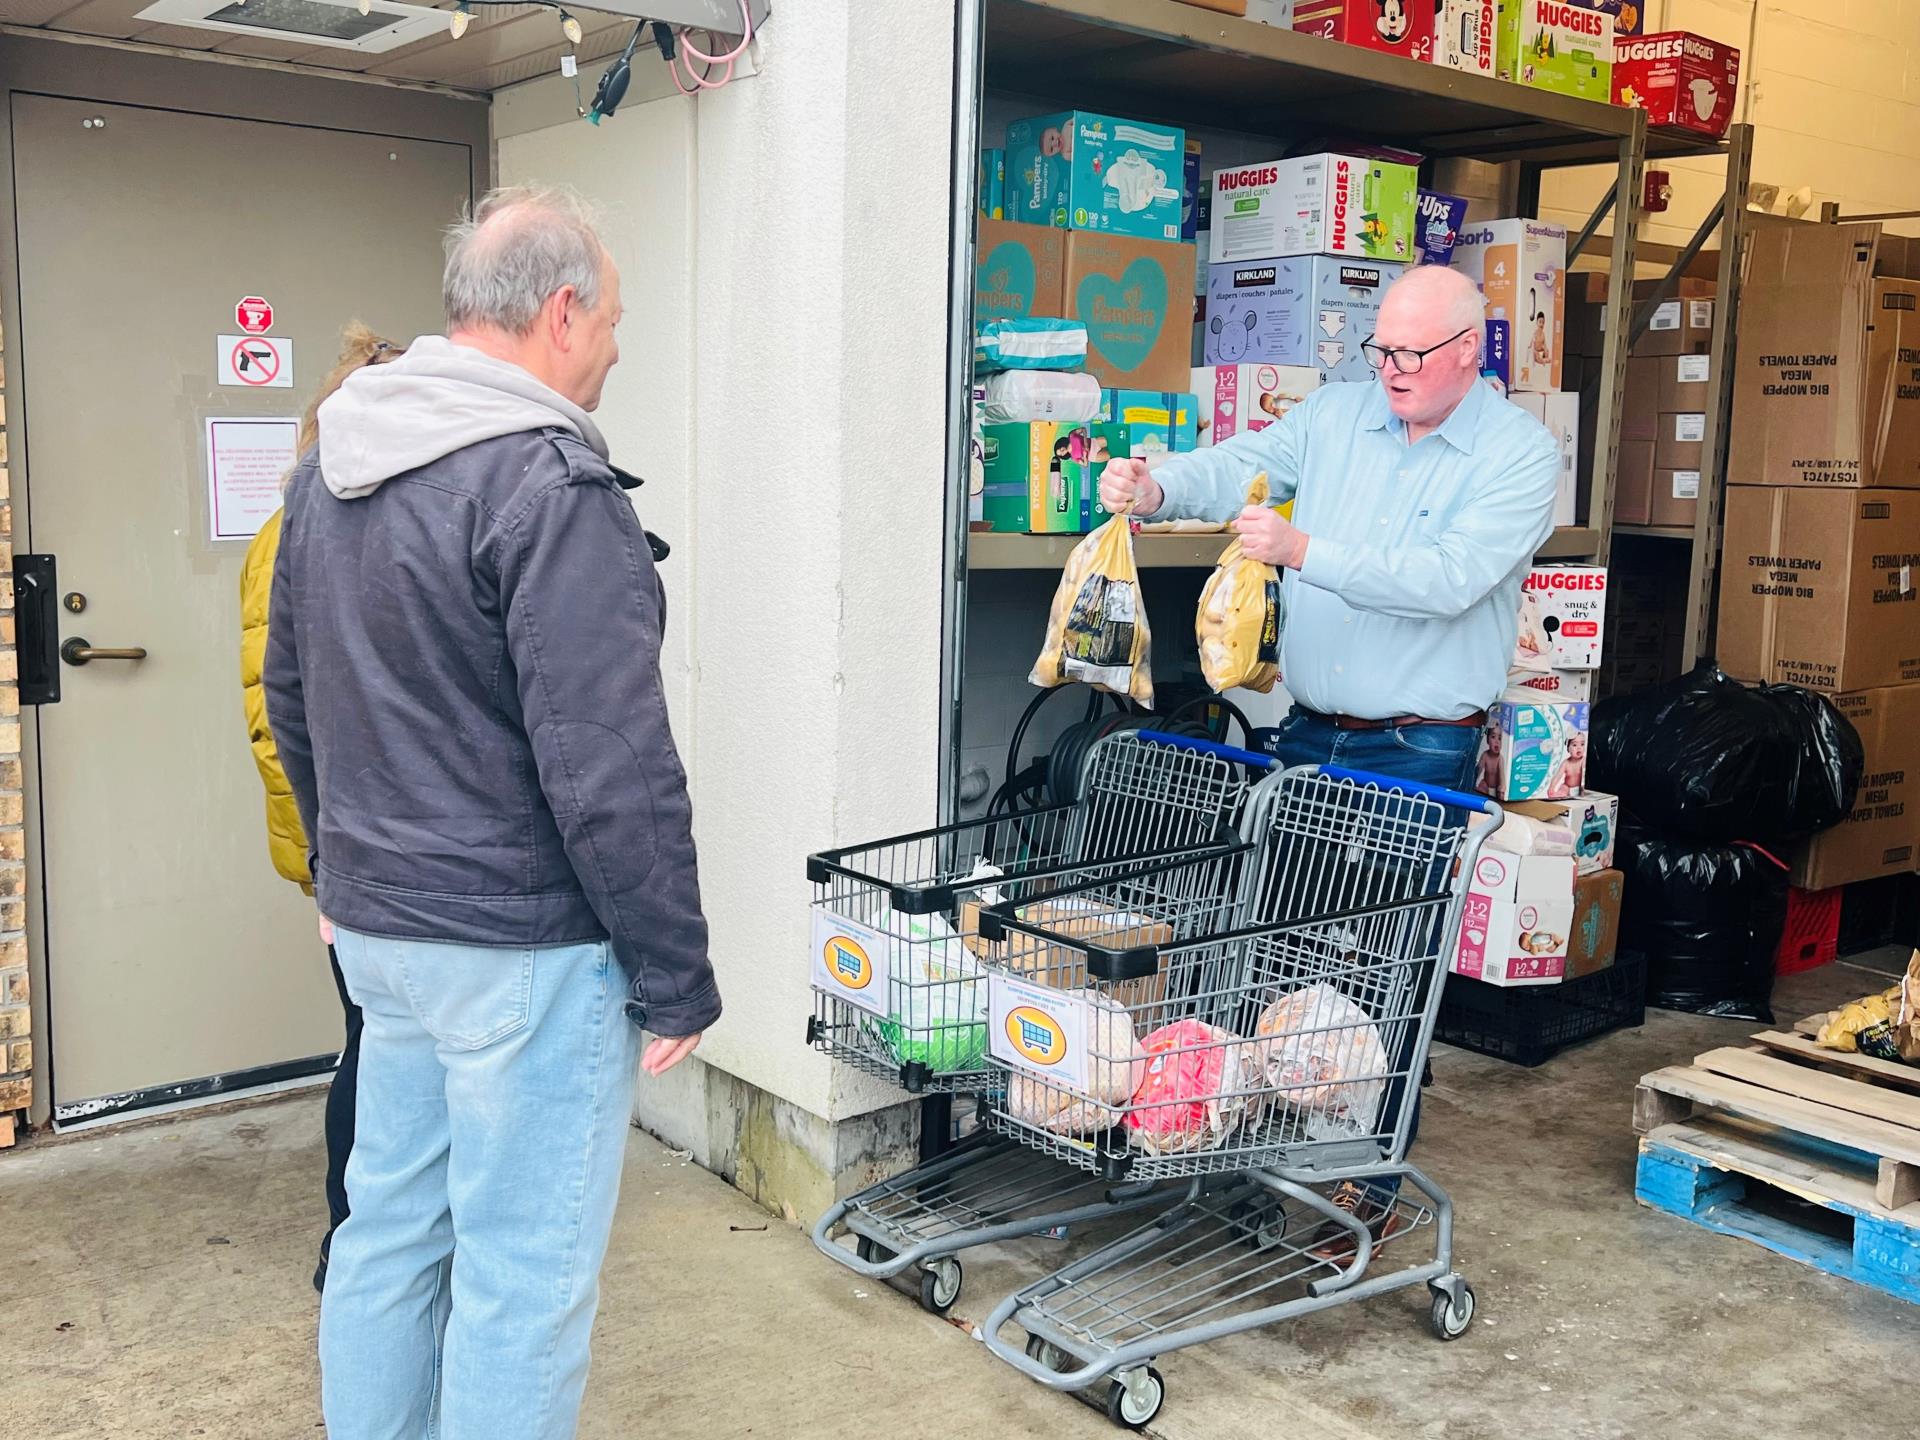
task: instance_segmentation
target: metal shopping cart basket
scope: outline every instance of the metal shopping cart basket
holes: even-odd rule
[[[1180,866],[1188,883],[1230,896],[1250,847],[1233,829],[1254,778],[1272,770],[1271,758],[1204,741],[1134,731],[1103,738],[1088,755],[1076,804],[933,831],[813,858],[808,869],[817,887],[814,942],[817,1009],[808,1026],[808,1041],[861,1069],[896,1080],[910,1090],[975,1091],[998,1080],[985,1058],[986,964],[995,962],[1013,971],[1050,963],[1051,951],[1020,936],[993,944],[980,939],[982,907],[1010,895],[1027,896],[1052,923],[1069,932],[1084,921],[1111,935],[1115,909],[1103,901],[1100,876],[1135,872],[1151,862]],[[1151,1181],[1119,1185],[982,1130],[951,1151],[831,1206],[814,1226],[813,1239],[822,1252],[866,1278],[886,1279],[918,1266],[920,1303],[932,1313],[945,1313],[958,1298],[964,1277],[958,1255],[971,1247],[1045,1233],[1061,1237],[1074,1226],[1177,1200],[1180,1191]],[[886,956],[887,975],[869,974],[875,955]],[[855,990],[889,996],[883,1009]],[[1137,917],[1143,934],[1155,933],[1151,919]],[[858,954],[836,956],[839,945],[853,945]]]
[[[992,1351],[1050,1388],[1078,1391],[1106,1379],[1108,1415],[1130,1429],[1149,1424],[1164,1399],[1165,1383],[1150,1361],[1180,1348],[1419,1283],[1433,1289],[1433,1326],[1444,1339],[1463,1333],[1472,1317],[1473,1291],[1451,1267],[1451,1199],[1404,1157],[1470,867],[1501,814],[1489,800],[1329,767],[1301,767],[1260,786],[1243,826],[1255,844],[1232,904],[1207,896],[1178,863],[1107,878],[1099,892],[1110,920],[1063,933],[1033,904],[1007,900],[984,915],[982,934],[1024,936],[1047,949],[1048,966],[1018,974],[995,966],[988,984],[991,1059],[1008,1075],[991,1127],[1057,1159],[1121,1183],[1187,1178],[1197,1185],[1134,1231],[1004,1299],[981,1328]],[[1407,1255],[1414,1230],[1432,1232],[1433,1258],[1376,1275],[1383,1246]],[[1353,1211],[1322,1193],[1341,1183],[1364,1187]],[[1143,939],[1138,916],[1157,915],[1164,932]],[[1024,1347],[1001,1334],[1012,1321],[1025,1332]]]

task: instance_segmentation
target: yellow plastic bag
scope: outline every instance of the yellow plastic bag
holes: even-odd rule
[[[1196,618],[1196,636],[1204,679],[1216,693],[1243,687],[1263,694],[1271,691],[1278,678],[1279,637],[1285,614],[1278,568],[1246,557],[1238,536],[1226,548],[1202,592]],[[1251,507],[1263,504],[1270,494],[1265,472],[1255,476],[1246,501]]]
[[[1051,688],[1071,681],[1126,695],[1149,709],[1153,703],[1147,618],[1141,599],[1128,517],[1117,515],[1081,542],[1069,556],[1052,604],[1044,646],[1029,677],[1034,685]]]

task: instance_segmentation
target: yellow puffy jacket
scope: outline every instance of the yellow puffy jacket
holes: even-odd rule
[[[269,726],[263,680],[274,563],[281,531],[282,512],[276,512],[262,527],[246,553],[241,580],[241,608],[242,620],[241,671],[250,743],[265,789],[269,852],[277,872],[312,893],[307,842],[293,794],[281,765]]]

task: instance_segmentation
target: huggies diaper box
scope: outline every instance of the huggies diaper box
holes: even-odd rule
[[[1532,691],[1510,691],[1489,710],[1479,754],[1478,789],[1501,802],[1568,799],[1579,794],[1584,784],[1590,708],[1585,702],[1558,701]]]
[[[1178,241],[1182,232],[1182,196],[1186,151],[1184,130],[1076,111],[1015,121],[1006,129],[1004,201],[1009,219],[1078,230],[1092,230],[1147,239]]]
[[[1198,401],[1198,444],[1203,447],[1217,444],[1239,433],[1261,430],[1274,423],[1322,383],[1317,369],[1259,364],[1230,364],[1198,367],[1191,370],[1191,388]]]
[[[1291,256],[1328,255],[1406,263],[1413,259],[1418,185],[1417,166],[1344,154],[1317,154],[1214,171],[1209,225],[1208,260],[1213,264]]]
[[[1717,138],[1726,132],[1737,96],[1741,55],[1737,49],[1687,32],[1673,31],[1620,39],[1613,72],[1614,103],[1645,108],[1650,125],[1691,129]]]
[[[1535,855],[1517,856],[1486,846],[1479,852],[1463,902],[1461,931],[1451,969],[1454,974],[1500,986],[1556,984],[1565,978],[1575,907],[1576,863],[1572,857]]]
[[[1524,580],[1513,668],[1537,671],[1595,669],[1600,665],[1608,580],[1606,567],[1565,564],[1534,566]]]
[[[1612,74],[1620,0],[1499,0],[1499,26],[1495,65],[1500,78],[1557,93],[1607,103],[1612,101]]]
[[[1385,288],[1405,270],[1405,266],[1322,257],[1295,257],[1210,265],[1203,357],[1208,364],[1236,364],[1246,361],[1315,368],[1324,381],[1370,381],[1374,377],[1360,346],[1373,333]]]
[[[1492,76],[1495,72],[1497,0],[1436,0],[1436,29],[1433,62],[1462,71]]]

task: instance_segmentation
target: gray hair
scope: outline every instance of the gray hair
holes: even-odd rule
[[[1452,334],[1464,330],[1472,332],[1479,338],[1476,343],[1484,343],[1485,297],[1463,272],[1440,266],[1418,266],[1407,270],[1389,286],[1387,294],[1399,292],[1405,297],[1415,297],[1433,308],[1444,329]]]
[[[601,270],[606,255],[592,207],[573,190],[561,187],[499,187],[487,193],[465,218],[447,231],[443,299],[449,329],[488,328],[519,336],[529,333],[548,298],[569,285],[589,309],[600,304]]]

